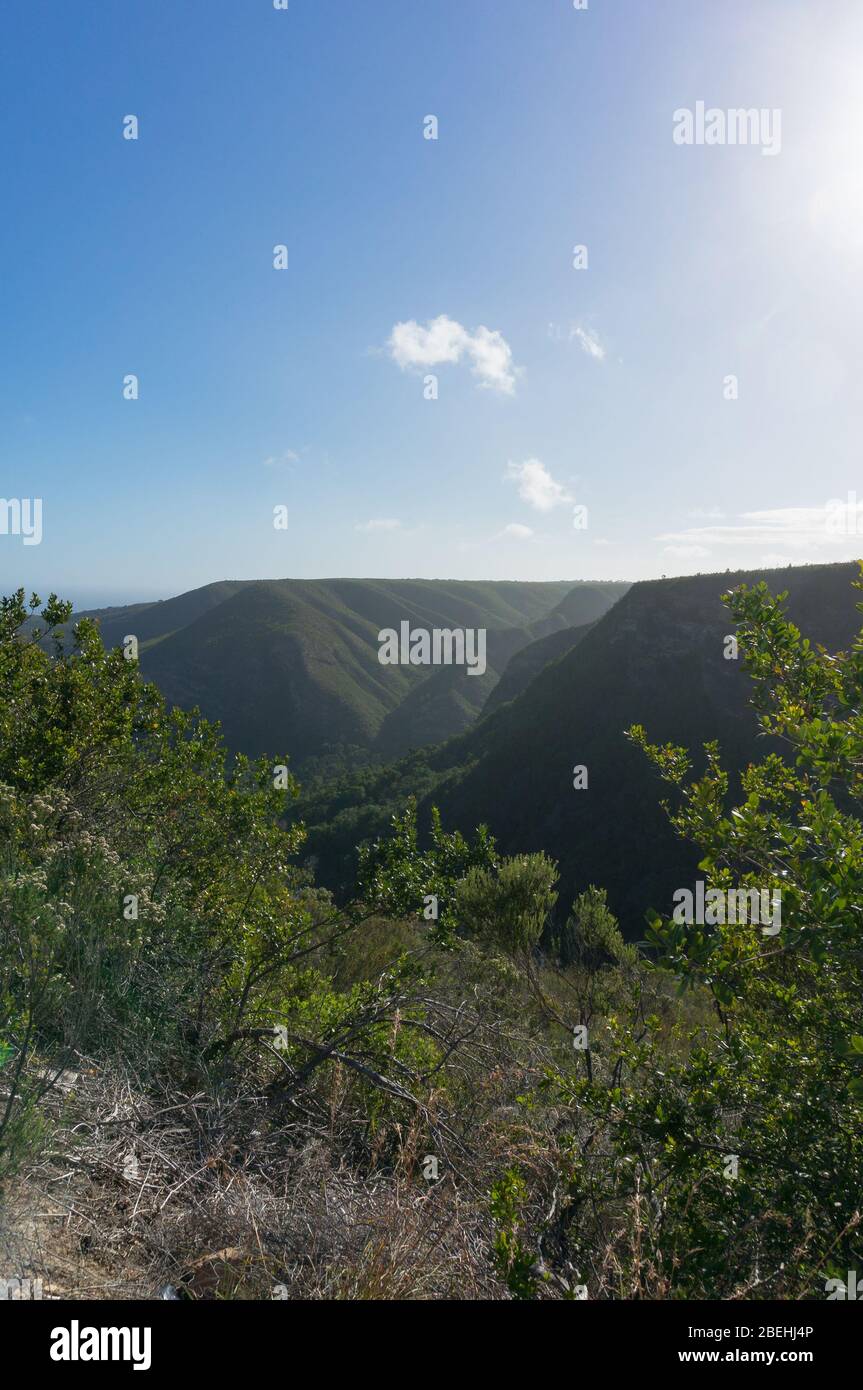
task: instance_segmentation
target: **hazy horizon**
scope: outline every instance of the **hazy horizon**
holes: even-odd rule
[[[457,575],[379,575],[371,574],[268,575],[249,577],[227,574],[183,590],[166,591],[138,589],[125,591],[120,587],[116,590],[91,590],[76,588],[58,593],[59,598],[72,602],[76,612],[160,602],[222,582],[274,583],[295,581],[299,582],[324,583],[340,580],[354,580],[367,583],[424,581],[446,583],[520,583],[570,584],[574,587],[581,584],[623,584],[631,586],[638,583],[715,576],[722,579],[727,575],[754,571],[767,573],[823,565],[855,563],[857,557],[846,559],[791,562],[784,565],[761,565],[754,563],[714,570],[708,569],[631,579],[624,575],[612,575],[599,579],[585,579],[579,576],[552,576],[538,580],[484,576],[469,580]],[[43,601],[51,590],[50,586],[36,587]]]

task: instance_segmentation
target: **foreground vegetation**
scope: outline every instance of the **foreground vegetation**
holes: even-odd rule
[[[284,758],[229,760],[218,730],[196,715],[170,708],[119,649],[106,653],[94,623],[82,621],[68,642],[69,606],[12,595],[0,611],[0,1246],[41,1272],[25,1238],[48,1191],[80,1256],[75,1277],[48,1273],[61,1296],[108,1296],[428,1298],[823,1298],[825,1279],[860,1267],[863,1079],[863,828],[863,637],[836,657],[810,647],[763,585],[728,595],[763,729],[786,747],[742,771],[743,800],[733,808],[719,749],[709,748],[706,774],[693,779],[687,752],[629,733],[672,787],[674,827],[699,846],[707,884],[781,891],[783,931],[773,938],[751,925],[686,926],[651,912],[647,950],[625,945],[601,888],[586,886],[569,909],[559,903],[556,865],[542,853],[503,860],[482,828],[469,840],[436,822],[423,843],[409,804],[384,838],[361,849],[356,899],[339,904],[296,865],[304,833],[284,812],[296,789]]]

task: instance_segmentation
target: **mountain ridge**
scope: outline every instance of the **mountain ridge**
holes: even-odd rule
[[[296,769],[335,748],[346,762],[397,757],[419,743],[439,742],[471,725],[513,654],[537,639],[605,611],[626,589],[626,583],[580,581],[290,580],[220,581],[166,600],[75,614],[95,617],[108,647],[137,636],[142,674],[155,681],[172,704],[199,707],[208,718],[220,720],[228,746],[235,752],[287,756]],[[384,667],[378,661],[378,632],[406,621],[423,628],[485,628],[488,635],[488,672],[468,677],[464,668]]]
[[[350,835],[382,833],[387,817],[415,794],[421,828],[427,827],[432,805],[439,806],[446,828],[470,832],[480,823],[488,824],[504,855],[543,850],[560,863],[563,907],[590,882],[608,889],[610,903],[630,938],[641,936],[646,909],[667,907],[673,890],[694,880],[697,856],[673,835],[660,805],[665,792],[643,755],[624,736],[628,726],[642,724],[653,742],[673,741],[690,749],[696,769],[703,765],[702,743],[718,738],[726,767],[736,771],[765,751],[749,701],[753,688],[740,662],[724,659],[724,640],[734,629],[720,595],[734,585],[765,580],[774,592],[789,589],[787,612],[807,636],[834,650],[849,645],[860,625],[852,585],[858,570],[852,563],[691,576],[638,582],[564,654],[544,666],[515,698],[490,710],[468,730],[397,764],[328,786],[310,787],[298,810],[310,824],[309,847],[325,880],[341,891],[350,886]],[[574,767],[588,767],[588,789],[574,790]]]

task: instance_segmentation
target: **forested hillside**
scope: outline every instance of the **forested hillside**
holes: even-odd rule
[[[465,815],[485,777],[484,821],[502,804],[513,833],[566,843],[557,760],[606,747],[591,730],[626,716],[640,662],[654,665],[635,691],[643,726],[627,730],[616,795],[603,794],[590,813],[613,845],[628,796],[648,826],[664,780],[673,832],[698,847],[699,872],[719,899],[766,893],[781,904],[781,935],[737,914],[682,921],[668,906],[650,915],[647,952],[625,944],[608,899],[633,872],[627,857],[610,855],[607,884],[592,875],[573,899],[547,849],[509,854],[482,828],[461,835],[435,812],[422,842],[410,809],[359,851],[356,890],[338,904],[299,865],[305,830],[283,820],[297,787],[274,772],[282,749],[257,762],[231,754],[208,722],[168,705],[118,648],[106,653],[93,622],[70,627],[69,607],[14,595],[0,603],[0,1258],[23,1279],[43,1279],[47,1298],[249,1299],[821,1299],[859,1266],[863,1101],[863,773],[863,633],[838,654],[810,646],[765,586],[737,586],[714,614],[715,578],[640,586],[575,648],[479,727],[464,782],[436,788]],[[826,633],[853,625],[852,575],[838,568],[794,574],[796,612]],[[732,746],[713,750],[701,776],[677,739],[704,730],[703,707],[723,714]],[[734,746],[753,745],[747,694],[765,738],[751,767],[735,764]],[[714,654],[726,631],[739,637],[739,662],[721,667]]]
[[[448,824],[464,829],[486,822],[507,854],[543,850],[558,860],[567,896],[591,882],[602,882],[630,940],[642,937],[646,907],[663,908],[674,888],[692,878],[698,855],[674,837],[659,806],[653,773],[624,735],[631,723],[643,723],[656,741],[676,739],[693,749],[697,764],[705,741],[719,739],[732,768],[742,768],[759,753],[758,725],[748,702],[749,685],[740,661],[726,658],[725,636],[731,632],[721,594],[731,587],[766,577],[774,590],[788,589],[788,612],[806,636],[829,647],[842,647],[854,634],[857,618],[852,596],[853,565],[828,565],[767,572],[699,576],[638,583],[568,651],[543,669],[514,701],[493,710],[464,735],[382,771],[372,769],[335,783],[310,789],[300,809],[310,828],[308,846],[323,880],[342,891],[351,884],[356,840],[379,831],[412,794],[420,803],[420,826],[427,825],[432,803],[440,807]],[[574,767],[586,767],[588,788],[574,790]],[[530,658],[529,646],[515,661]]]
[[[142,672],[157,683],[169,701],[184,707],[198,706],[207,717],[221,722],[229,748],[255,757],[275,747],[287,749],[297,771],[325,755],[336,767],[397,756],[411,748],[442,741],[472,724],[511,657],[536,639],[597,619],[626,590],[626,584],[339,580],[269,582],[223,582],[162,602],[94,613],[106,645],[114,647],[130,635],[138,637]],[[487,670],[471,676],[464,667],[382,666],[378,659],[378,632],[404,622],[421,629],[487,628]]]
[[[580,626],[563,629],[536,640],[516,653],[510,660],[501,678],[490,693],[483,709],[484,716],[521,694],[547,665],[558,659],[577,645],[587,635],[593,624],[587,623]]]

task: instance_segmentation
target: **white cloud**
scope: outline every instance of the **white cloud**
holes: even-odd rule
[[[829,549],[863,535],[863,503],[847,503],[837,499],[819,507],[795,507],[766,509],[742,513],[728,523],[691,527],[679,532],[664,533],[656,538],[668,545],[697,545],[701,547],[726,548],[733,546],[756,546],[773,545],[777,542],[796,550]]]
[[[528,539],[534,536],[534,532],[532,528],[519,523],[509,523],[499,534],[499,538],[510,538],[519,540]]]
[[[283,454],[276,456],[269,456],[264,461],[264,466],[269,467],[292,464],[300,462],[300,455],[291,449],[287,449]]]
[[[669,545],[664,547],[664,553],[679,559],[692,559],[704,557],[710,555],[710,550],[700,545],[692,544],[694,545]]]
[[[598,361],[603,361],[606,357],[606,350],[600,341],[598,336],[594,330],[576,326],[571,330],[570,340],[577,340],[585,353]]]
[[[832,499],[822,506],[774,508],[744,512],[722,523],[718,522],[660,535],[656,539],[664,543],[664,553],[679,559],[697,559],[716,553],[718,563],[749,548],[761,552],[752,556],[752,561],[766,567],[781,567],[791,563],[803,564],[827,560],[854,560],[863,550],[863,505],[852,491],[845,499]]]
[[[509,462],[506,477],[517,481],[520,498],[538,511],[550,511],[556,507],[574,501],[573,497],[551,475],[543,463],[535,457],[518,464]]]
[[[513,395],[518,370],[514,366],[511,348],[500,332],[481,326],[473,333],[446,315],[441,315],[424,326],[413,320],[396,323],[386,345],[393,359],[402,370],[429,368],[447,364],[456,364],[465,359],[470,362],[472,371],[482,386]]]
[[[390,532],[401,528],[402,523],[398,519],[390,518],[379,518],[355,524],[355,530],[362,533]]]

